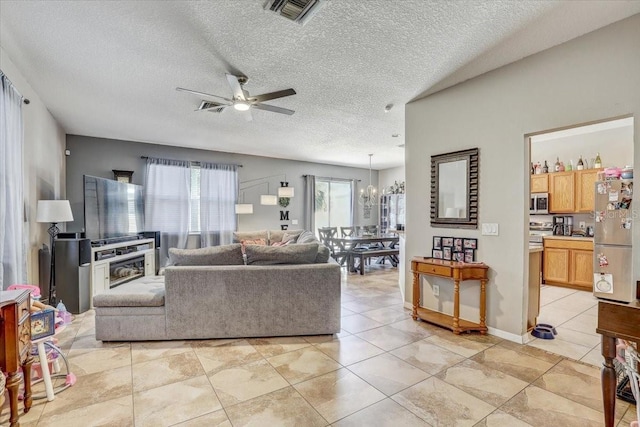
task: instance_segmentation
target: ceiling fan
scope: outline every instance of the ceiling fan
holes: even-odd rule
[[[207,111],[220,113],[228,107],[232,107],[239,111],[247,111],[252,108],[261,110],[290,115],[294,114],[294,110],[287,109],[267,104],[263,104],[263,102],[297,94],[292,88],[254,96],[250,96],[248,92],[243,87],[249,79],[245,76],[237,76],[227,73],[226,77],[233,93],[233,97],[229,98],[188,89],[177,87],[176,90],[184,92],[188,92],[199,96],[205,98],[201,103],[197,111]],[[246,118],[251,121],[251,116],[249,113]]]

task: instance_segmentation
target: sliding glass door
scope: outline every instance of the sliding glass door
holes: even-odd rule
[[[315,203],[315,224],[316,228],[327,227],[332,227],[353,226],[353,202],[352,197],[353,193],[351,180],[339,180],[323,178],[316,178]]]

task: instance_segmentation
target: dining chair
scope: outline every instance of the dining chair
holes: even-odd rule
[[[355,227],[351,226],[349,227],[340,227],[341,233],[341,237],[348,237],[353,236],[355,231]]]
[[[322,227],[318,229],[318,233],[321,243],[329,248],[331,252],[331,256],[338,262],[343,266],[348,256],[348,252],[344,250],[344,248],[333,240],[334,238],[338,237],[337,227]]]

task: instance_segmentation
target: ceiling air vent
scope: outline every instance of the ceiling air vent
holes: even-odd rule
[[[226,105],[216,103],[214,102],[202,101],[199,107],[198,106],[198,110],[207,110],[210,112],[217,113],[221,113],[225,106]],[[215,108],[217,107],[223,107],[221,108]]]
[[[268,0],[264,8],[288,19],[303,25],[307,23],[317,12],[326,1],[327,0]]]

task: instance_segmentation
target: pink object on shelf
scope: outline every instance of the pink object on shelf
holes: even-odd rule
[[[11,290],[28,289],[31,291],[31,295],[35,297],[39,297],[41,296],[40,289],[38,286],[26,284],[15,284],[8,287],[7,290]]]
[[[621,174],[621,172],[620,168],[614,167],[610,167],[612,168],[607,168],[604,170],[605,176],[610,177],[619,178]]]

